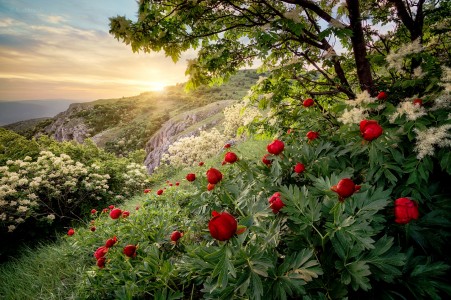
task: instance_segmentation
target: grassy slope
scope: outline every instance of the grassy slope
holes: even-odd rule
[[[91,254],[87,255],[83,249],[93,240],[89,238],[91,234],[87,228],[89,224],[75,228],[77,233],[86,234],[85,245],[72,244],[71,239],[63,235],[54,243],[41,246],[34,250],[24,249],[20,257],[0,266],[0,299],[70,299],[76,296],[75,286],[83,274],[92,267],[95,261]],[[159,188],[168,187],[167,180],[174,183],[181,182],[180,189],[190,191],[191,185],[184,179],[187,173],[192,172],[204,176],[205,171],[211,166],[220,166],[225,151],[221,151],[218,155],[206,161],[204,167],[191,167],[180,170],[169,177],[161,177],[159,181],[154,181],[152,194]],[[260,140],[249,139],[239,144],[233,149],[239,157],[251,160],[259,160],[265,151],[268,141],[264,139]],[[149,197],[143,194],[129,200],[120,207],[133,211],[137,205],[144,203]],[[100,245],[93,245],[89,246],[94,250]],[[165,212],[153,212],[159,214]]]

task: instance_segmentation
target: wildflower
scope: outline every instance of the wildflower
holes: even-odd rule
[[[146,194],[152,191],[150,190],[152,189],[144,189],[144,193],[146,193]]]
[[[196,179],[196,175],[192,173],[190,173],[186,175],[186,179],[191,182],[195,180]]]
[[[202,161],[198,163],[199,166],[203,166],[204,165],[204,161],[203,163]]]
[[[361,186],[359,185],[355,185],[355,184],[352,180],[348,178],[344,178],[339,181],[338,184],[331,187],[331,190],[335,192],[339,195],[339,200],[342,201],[346,198],[349,197],[359,190],[360,190]]]
[[[208,182],[212,184],[216,184],[222,180],[222,173],[218,170],[214,168],[210,168],[206,173],[207,179]]]
[[[219,213],[213,210],[212,214],[213,218],[210,220],[208,225],[211,236],[216,239],[220,241],[224,241],[228,240],[236,233],[237,229],[237,221],[233,216],[226,212]]]
[[[344,124],[359,124],[361,120],[367,118],[368,114],[365,109],[359,108],[360,107],[355,107],[350,110],[346,108],[342,114],[338,119],[338,121],[342,122]]]
[[[175,185],[178,186],[181,184],[178,182],[176,182]]]
[[[232,144],[229,143],[225,144],[223,148],[226,149],[230,148],[232,146],[230,145]]]
[[[309,131],[306,136],[310,141],[317,139],[319,137],[319,133],[318,132],[310,131]]]
[[[105,266],[106,258],[104,257],[100,257],[102,258],[97,259],[96,265],[100,268],[104,268]]]
[[[105,244],[105,247],[108,248],[112,247],[117,241],[117,237],[115,235],[114,237],[107,240]]]
[[[70,228],[67,233],[68,236],[70,236],[74,235],[75,231],[73,228]]]
[[[420,132],[416,127],[413,131],[417,134],[416,138],[416,142],[414,150],[418,153],[417,158],[421,159],[429,155],[434,155],[435,146],[442,148],[451,147],[451,134],[448,132],[451,128],[451,124],[446,124],[439,127],[432,127]]]
[[[422,106],[423,102],[422,103],[422,99],[417,98],[413,100],[413,104],[417,106],[418,104],[418,106]]]
[[[396,113],[395,111],[391,117],[390,115],[390,123],[394,123],[396,119],[400,116],[405,115],[407,119],[413,121],[427,114],[426,110],[425,109],[422,105],[417,105],[412,102],[414,101],[404,101],[400,103],[399,103],[396,109]]]
[[[92,209],[91,212],[91,214],[96,214],[97,212],[97,210],[96,209]]]
[[[134,245],[128,245],[123,248],[123,253],[128,257],[136,257],[137,253],[136,254],[137,247]]]
[[[280,194],[279,192],[275,192],[268,200],[269,204],[270,202],[270,207],[275,215],[276,214],[285,206],[285,205],[281,199]]]
[[[96,231],[96,227],[94,226],[93,226],[89,229],[93,232]]]
[[[230,163],[232,164],[238,160],[238,158],[236,154],[232,152],[227,152],[225,155],[224,160],[225,162]]]
[[[296,173],[300,173],[304,171],[305,169],[305,165],[301,163],[297,163],[294,167],[294,172]]]
[[[176,242],[175,243],[184,235],[181,232],[176,230],[177,231],[173,231],[170,238],[172,242]]]
[[[105,246],[101,246],[94,252],[94,256],[97,260],[105,256],[108,251],[108,248]]]
[[[157,195],[162,195],[163,194],[163,190],[161,189],[160,188],[157,192]]]
[[[210,191],[214,189],[215,188],[215,184],[213,184],[209,183],[207,186],[207,190]]]
[[[371,141],[377,138],[381,135],[382,135],[383,131],[382,127],[379,125],[377,121],[373,120],[362,120],[360,123],[360,130],[362,135],[365,140],[370,141]]]
[[[123,211],[122,213],[122,217],[125,218],[127,218],[130,214],[130,212],[128,211]]]
[[[394,204],[395,222],[399,224],[405,224],[409,223],[412,219],[418,219],[419,215],[417,202],[414,201],[408,198],[398,198],[395,202]]]
[[[114,207],[114,205],[110,205],[109,208],[111,211]]]
[[[380,92],[379,93],[377,97],[378,100],[385,100],[388,96],[386,92],[382,91]]]
[[[267,146],[267,151],[272,154],[277,155],[281,153],[284,149],[284,144],[282,141],[275,139],[277,140],[275,140]]]
[[[303,101],[303,106],[305,107],[309,107],[313,105],[314,104],[314,100],[310,98],[307,99]]]
[[[262,161],[265,165],[270,166],[272,162],[270,161],[272,160],[268,160],[267,157],[271,155],[270,154],[266,154],[262,157]]]
[[[122,210],[117,208],[113,209],[112,209],[110,213],[111,214],[109,214],[112,219],[117,219],[121,216],[122,212]]]

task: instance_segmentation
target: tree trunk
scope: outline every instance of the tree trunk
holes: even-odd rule
[[[349,16],[350,26],[353,33],[351,39],[357,71],[357,75],[359,80],[360,87],[362,91],[367,90],[370,94],[374,96],[376,91],[374,90],[372,77],[370,64],[367,58],[366,46],[365,42],[364,37],[358,0],[346,0],[347,6],[349,12]]]

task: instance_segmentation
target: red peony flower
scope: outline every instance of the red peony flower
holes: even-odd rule
[[[72,228],[70,228],[67,233],[68,236],[71,236],[75,234],[75,230]]]
[[[97,212],[97,210],[96,209],[92,209],[91,212],[91,214],[96,214]]]
[[[93,226],[89,229],[93,232],[96,231],[96,227]]]
[[[192,173],[190,173],[186,175],[186,179],[191,182],[195,180],[196,179],[196,175]]]
[[[200,163],[197,165],[202,166],[204,165],[204,162],[198,162]]]
[[[207,190],[210,191],[214,189],[215,188],[215,184],[213,184],[209,183],[207,186]]]
[[[94,257],[97,259],[99,259],[105,256],[108,251],[108,248],[104,246],[100,246],[94,253]]]
[[[176,182],[175,185],[178,186],[181,184],[178,182]]]
[[[148,194],[147,193],[151,192],[151,189],[146,189],[145,188],[144,193]]]
[[[130,214],[130,212],[128,211],[123,211],[122,213],[122,217],[125,218],[127,218]]]
[[[173,231],[170,238],[172,240],[170,241],[176,242],[184,235],[181,232],[177,231]]]
[[[310,131],[309,131],[306,136],[310,141],[317,139],[319,137],[319,133],[318,132]]]
[[[417,99],[419,98],[415,99],[414,98],[413,103],[415,105],[422,106],[423,102],[422,99]]]
[[[128,257],[136,257],[137,254],[136,253],[137,247],[134,245],[128,245],[123,248],[123,253]]]
[[[231,145],[232,144],[228,143],[224,145],[224,149],[227,149],[231,147]]]
[[[233,216],[226,212],[219,213],[213,210],[212,214],[213,218],[210,220],[208,225],[211,236],[216,239],[220,241],[224,241],[228,240],[236,233],[237,229],[237,221]]]
[[[106,258],[104,257],[102,257],[98,259],[96,264],[98,264],[96,265],[100,268],[104,268],[105,266]]]
[[[222,180],[222,173],[218,170],[214,168],[210,168],[206,173],[207,179],[208,182],[212,184],[216,184]]]
[[[386,92],[382,91],[378,94],[377,99],[380,100],[385,100],[388,96]]]
[[[111,211],[114,207],[114,205],[110,205],[109,208]]]
[[[270,207],[275,215],[276,214],[286,205],[281,201],[280,194],[279,192],[275,192],[268,200],[269,204],[270,202]]]
[[[121,216],[122,212],[122,210],[118,208],[114,208],[116,209],[112,209],[110,212],[110,214],[109,214],[112,219],[117,219]]]
[[[294,167],[294,172],[296,173],[300,173],[304,171],[305,169],[305,165],[301,163],[297,163]]]
[[[284,143],[281,141],[276,139],[268,145],[267,146],[267,151],[272,154],[277,155],[281,153],[284,149]]]
[[[168,185],[172,187],[174,185],[172,183],[168,183],[170,184]]]
[[[238,160],[238,158],[236,154],[232,152],[227,152],[225,155],[224,160],[225,162],[230,163],[232,164]]]
[[[162,191],[161,189],[157,191],[157,195],[160,196],[162,193],[163,195],[163,189]]]
[[[104,208],[102,211],[102,213],[106,213],[110,210],[108,208]]]
[[[140,206],[139,205],[135,207],[135,210],[139,210],[140,208]]]
[[[309,107],[313,105],[314,104],[314,100],[310,98],[307,99],[303,101],[303,106],[305,107]]]
[[[262,157],[262,161],[265,165],[270,166],[272,162],[270,161],[272,160],[268,160],[267,157],[271,155],[270,154],[266,154]]]
[[[382,127],[379,125],[377,121],[373,120],[362,120],[360,123],[360,130],[362,135],[365,140],[370,141],[371,141],[377,138],[381,135],[382,135],[383,131]]]
[[[117,241],[117,237],[115,235],[114,237],[107,240],[105,244],[105,247],[108,248],[112,247]]]
[[[343,201],[345,197],[346,198],[352,195],[359,190],[360,190],[361,186],[359,185],[355,185],[355,184],[352,180],[348,178],[344,178],[339,181],[338,184],[331,187],[331,190],[335,192],[339,195],[340,199],[340,201]]]
[[[417,202],[414,201],[408,198],[398,198],[395,202],[394,212],[395,214],[395,222],[399,224],[405,224],[409,223],[412,219],[418,219],[419,215]]]

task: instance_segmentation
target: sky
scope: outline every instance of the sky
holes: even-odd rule
[[[194,52],[188,52],[175,64],[170,58],[166,58],[164,53],[133,53],[130,47],[118,41],[109,33],[109,17],[124,15],[128,18],[135,19],[139,4],[134,0],[0,0],[0,100],[70,99],[79,100],[92,100],[137,95],[143,91],[158,90],[165,86],[187,81],[185,76],[186,60],[195,56]]]

